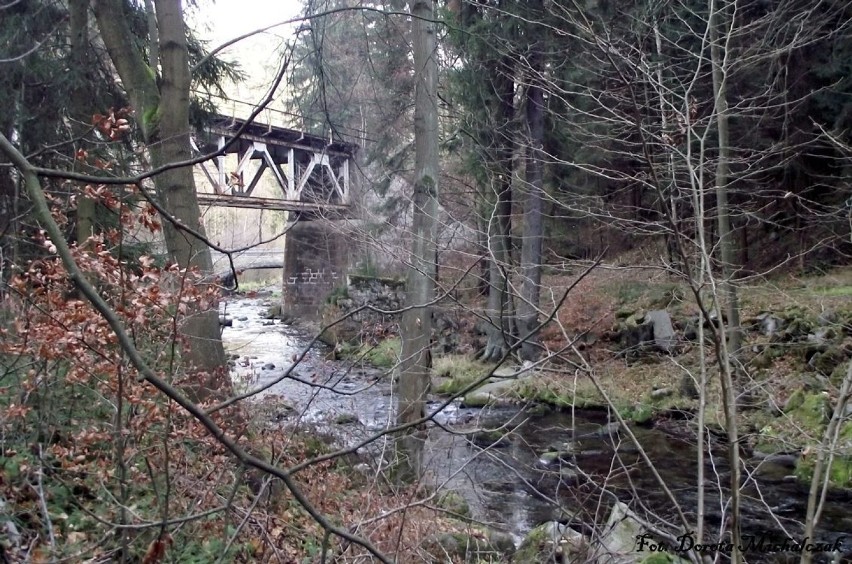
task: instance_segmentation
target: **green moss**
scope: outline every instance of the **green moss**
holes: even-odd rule
[[[852,457],[848,456],[836,456],[833,460],[830,468],[828,472],[830,486],[841,488],[848,488],[852,487]],[[796,465],[795,474],[798,479],[807,482],[812,481],[816,456],[800,457]]]
[[[397,365],[399,361],[401,350],[401,342],[399,338],[391,338],[383,341],[374,347],[368,349],[365,355],[365,360],[374,366],[381,368],[391,368]]]
[[[541,562],[548,561],[543,558],[548,556],[548,544],[550,540],[550,533],[547,524],[537,527],[528,533],[515,555],[515,561],[520,562]]]
[[[160,108],[159,105],[147,109],[142,116],[142,122],[143,128],[147,135],[157,128],[160,120]]]
[[[339,300],[345,299],[349,299],[348,286],[338,286],[333,289],[331,293],[326,300],[327,303],[333,305],[338,305]]]
[[[434,390],[437,394],[453,395],[459,392],[488,373],[490,367],[485,364],[461,355],[451,355],[435,358],[433,366],[433,376],[444,379]]]
[[[470,508],[465,498],[455,491],[447,491],[439,496],[437,503],[438,506],[452,513],[456,516],[465,517],[470,517],[471,513]]]
[[[842,425],[839,435],[838,447],[828,472],[829,482],[834,487],[848,488],[852,487],[852,423],[847,422]],[[795,412],[801,425],[808,425],[809,430],[816,436],[822,436],[829,413],[830,407],[826,398],[820,394],[813,394],[805,398],[803,405]],[[814,467],[818,455],[814,452],[807,456],[800,457],[796,464],[795,475],[801,480],[809,483],[812,478]],[[822,448],[820,445],[816,445],[816,449]]]
[[[831,467],[829,476],[830,482],[834,484],[838,487],[847,488],[852,486],[852,458],[848,457],[839,457],[834,459]]]
[[[515,392],[521,400],[543,403],[558,409],[579,408],[595,408],[605,405],[603,400],[593,388],[585,389],[578,389],[574,392],[568,391],[561,393],[548,386],[536,384],[532,379],[521,383],[515,387]]]
[[[791,411],[791,415],[808,430],[816,432],[821,431],[828,422],[830,418],[831,409],[827,395],[820,393],[815,393],[811,394],[806,394],[801,405],[796,409]]]
[[[805,397],[804,391],[800,388],[795,391],[790,397],[787,402],[785,409],[785,411],[789,413],[798,409],[803,405]]]
[[[789,449],[789,444],[779,436],[780,434],[775,425],[770,424],[765,426],[759,431],[758,438],[755,444],[755,450],[766,454],[773,454],[784,451]]]
[[[338,358],[345,358],[357,361],[361,361],[378,368],[386,369],[395,367],[399,362],[401,350],[401,342],[399,338],[389,338],[373,346],[365,345],[357,346],[342,342],[336,344],[336,350]]]
[[[836,286],[838,287],[820,288],[814,290],[822,296],[827,297],[841,297],[852,296],[852,286]]]
[[[621,304],[630,304],[636,310],[639,306],[651,309],[666,308],[673,302],[683,301],[684,292],[680,286],[672,283],[650,283],[642,281],[629,280],[613,284],[610,290]]]
[[[629,419],[635,423],[640,424],[644,424],[651,420],[654,415],[654,408],[647,404],[637,404],[630,409]]]

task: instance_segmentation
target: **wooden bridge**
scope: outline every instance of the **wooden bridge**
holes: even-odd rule
[[[328,296],[344,279],[352,246],[334,226],[334,220],[350,218],[352,187],[350,176],[356,145],[327,139],[287,128],[217,115],[207,128],[194,136],[194,148],[201,154],[219,152],[223,154],[198,165],[207,182],[199,183],[198,201],[201,206],[217,206],[287,211],[289,217],[283,253],[258,250],[248,251],[235,258],[235,269],[282,268],[282,311],[297,317],[315,316]],[[274,197],[259,197],[257,188],[262,179],[271,176],[280,192]],[[217,262],[213,269],[226,278],[233,273],[222,271],[221,258]]]
[[[357,145],[327,139],[292,129],[217,115],[205,130],[197,133],[194,139],[195,149],[204,154],[224,150],[223,154],[199,166],[209,184],[198,192],[199,205],[205,205],[280,210],[292,212],[309,212],[319,215],[340,217],[346,215],[349,208],[351,191],[350,170],[352,160],[357,150]],[[254,196],[254,191],[261,179],[270,174],[281,191],[280,197],[272,198]],[[234,170],[226,170],[226,157],[237,154],[238,164]]]

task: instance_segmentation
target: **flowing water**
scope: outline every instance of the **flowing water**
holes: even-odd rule
[[[667,494],[623,432],[610,433],[606,411],[546,412],[516,408],[465,409],[454,401],[434,416],[426,449],[426,477],[432,484],[456,491],[465,497],[475,518],[520,538],[541,522],[557,520],[588,530],[604,521],[615,499],[627,502],[640,515],[654,515],[674,523],[680,522],[672,496],[692,523],[698,502],[696,449],[686,421],[661,422],[653,428],[631,427],[669,490]],[[327,360],[329,350],[321,344],[313,346],[286,379],[281,376],[301,356],[312,339],[301,329],[262,319],[268,305],[261,299],[237,299],[227,304],[225,314],[233,319],[233,326],[224,328],[223,339],[229,352],[237,356],[233,377],[252,389],[279,380],[261,395],[275,395],[281,407],[273,418],[287,424],[310,425],[350,446],[393,424],[394,391],[391,377],[376,368],[352,367],[343,362]],[[807,492],[782,459],[777,462],[751,460],[744,476],[743,532],[758,542],[802,541]],[[852,491],[830,492],[815,541],[833,543],[840,541],[847,558],[852,556]],[[717,484],[729,484],[729,469],[724,459],[725,444],[715,438],[705,467],[707,539],[718,539],[724,513]],[[768,554],[765,549],[751,554],[748,561],[782,562],[798,560],[798,554],[787,549]],[[379,440],[359,451],[368,458],[379,462],[390,445]],[[558,459],[542,460],[544,452],[555,449],[567,453]],[[442,404],[437,398],[429,404],[433,411]],[[818,556],[815,561],[831,561],[829,556]]]

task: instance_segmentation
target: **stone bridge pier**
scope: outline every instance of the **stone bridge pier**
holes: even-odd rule
[[[293,317],[315,319],[319,319],[319,311],[335,288],[345,283],[351,243],[342,233],[327,221],[306,220],[302,218],[290,227],[286,235],[282,295],[282,314]]]

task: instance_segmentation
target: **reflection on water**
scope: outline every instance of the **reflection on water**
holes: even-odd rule
[[[627,502],[639,514],[658,524],[661,518],[677,525],[677,511],[626,435],[598,432],[607,422],[607,413],[598,411],[530,415],[521,408],[465,409],[454,402],[436,414],[430,429],[426,455],[426,477],[431,483],[460,492],[468,501],[475,518],[521,537],[540,522],[556,519],[579,527],[604,521],[615,498]],[[250,388],[281,380],[262,394],[277,394],[293,411],[287,411],[286,421],[311,423],[346,444],[358,442],[393,423],[394,391],[391,377],[378,370],[325,359],[329,349],[319,343],[305,353],[311,338],[299,329],[262,319],[266,309],[261,299],[239,299],[227,304],[226,314],[233,319],[233,326],[224,328],[223,337],[228,352],[239,356],[233,371],[236,382],[248,382]],[[806,487],[788,477],[789,469],[764,465],[758,473],[744,472],[744,534],[762,536],[775,540],[801,539],[807,498]],[[658,429],[636,427],[632,429],[687,517],[693,522],[697,505],[697,464],[694,444]],[[724,445],[716,445],[706,463],[707,535],[714,539],[722,528],[724,491],[729,483],[729,469],[724,459]],[[852,550],[852,516],[848,510],[849,492],[830,493],[817,539],[830,542],[848,534],[847,550]],[[389,451],[382,442],[366,450],[373,455]],[[541,454],[554,449],[564,453],[547,462]],[[304,353],[304,357],[286,379],[282,377]],[[759,555],[749,561],[775,561],[768,555]],[[429,402],[432,410],[438,409],[439,401]]]

